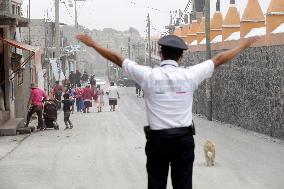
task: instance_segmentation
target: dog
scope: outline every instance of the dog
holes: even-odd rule
[[[204,145],[204,149],[205,159],[208,167],[214,166],[215,162],[215,155],[216,157],[215,147],[214,143],[208,140],[207,140]]]

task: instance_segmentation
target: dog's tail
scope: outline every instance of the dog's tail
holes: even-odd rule
[[[213,156],[213,153],[209,151],[208,150],[207,155],[211,160]]]

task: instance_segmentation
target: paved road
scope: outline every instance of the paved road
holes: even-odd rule
[[[63,130],[62,115],[59,122],[62,127],[60,131],[52,130],[34,133],[23,141],[14,151],[0,160],[0,189],[88,189],[143,189],[147,188],[145,163],[146,159],[144,152],[145,141],[142,128],[146,123],[146,118],[143,100],[135,97],[133,88],[128,89],[121,89],[121,100],[117,113],[109,112],[107,105],[102,113],[83,114],[79,113],[73,114],[71,118],[75,126],[73,130]],[[215,122],[209,122],[199,117],[194,117],[197,126],[196,147],[196,158],[194,170],[194,189],[201,189],[278,189],[282,189],[284,185],[284,143],[252,132]],[[205,139],[211,139],[216,143],[217,153],[217,162],[215,167],[206,168],[203,153],[203,143]],[[168,189],[172,188],[169,184]]]

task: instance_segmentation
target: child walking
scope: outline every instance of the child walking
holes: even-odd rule
[[[65,129],[70,129],[68,128],[72,129],[73,128],[73,124],[71,123],[70,118],[71,112],[74,106],[74,101],[75,100],[69,99],[69,94],[67,93],[63,95],[64,100],[62,100],[63,106],[64,116],[64,120],[66,127]]]
[[[101,85],[98,85],[96,91],[96,103],[98,111],[98,112],[102,112],[102,107],[104,103],[104,98],[103,100],[104,94],[103,88],[102,90],[100,86]]]

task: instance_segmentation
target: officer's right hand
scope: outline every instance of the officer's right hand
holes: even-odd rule
[[[245,40],[244,43],[245,48],[247,48],[254,44],[255,43],[259,40],[260,40],[260,37],[258,36],[254,36],[256,37],[252,37],[250,38]]]

